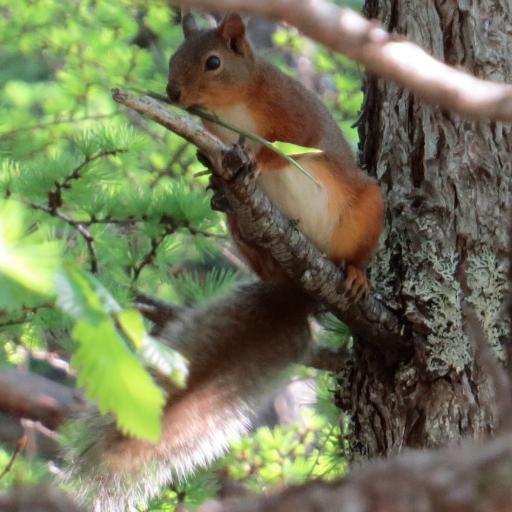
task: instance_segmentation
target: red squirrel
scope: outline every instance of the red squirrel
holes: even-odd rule
[[[201,107],[243,130],[257,134],[272,142],[281,141],[322,150],[320,154],[312,152],[295,158],[315,179],[308,178],[276,153],[255,143],[251,144],[259,170],[258,182],[274,204],[289,218],[298,222],[299,229],[337,265],[345,264],[346,276],[345,287],[351,299],[358,300],[367,294],[369,286],[366,274],[366,266],[377,245],[383,224],[383,198],[378,183],[357,167],[351,148],[328,110],[315,94],[268,62],[255,54],[247,37],[245,24],[239,14],[229,14],[216,29],[198,30],[190,16],[185,24],[185,41],[171,59],[167,92],[171,101],[183,107]],[[264,280],[283,280],[284,274],[267,252],[244,242],[238,230],[235,216],[227,214],[233,238],[255,272]],[[238,141],[238,133],[205,121],[207,128],[228,144]]]
[[[159,383],[167,394],[168,400],[162,415],[162,436],[156,444],[121,435],[112,415],[101,416],[93,407],[73,422],[64,456],[64,475],[78,502],[93,512],[128,512],[140,510],[169,483],[183,481],[199,468],[204,468],[228,450],[229,442],[236,439],[250,428],[253,415],[284,376],[290,364],[304,362],[310,342],[308,315],[315,311],[314,301],[287,283],[258,282],[238,287],[229,294],[194,308],[178,308],[168,320],[160,322],[160,340],[182,353],[190,361],[186,389],[178,389],[165,379],[159,379]]]
[[[95,512],[129,511],[145,504],[170,482],[184,479],[197,468],[206,466],[227,450],[229,442],[248,430],[253,413],[291,362],[304,362],[310,343],[309,315],[314,313],[317,306],[314,300],[285,280],[278,266],[266,252],[245,243],[237,232],[236,217],[230,216],[230,225],[239,247],[263,281],[239,287],[229,295],[196,308],[179,309],[159,333],[161,340],[181,352],[190,362],[186,389],[176,389],[167,381],[160,382],[169,396],[163,413],[161,439],[155,444],[127,437],[120,433],[112,416],[101,416],[93,409],[75,424],[77,439],[67,453],[65,474],[75,485],[77,497]],[[383,206],[379,186],[357,167],[349,147],[331,116],[315,95],[271,65],[255,56],[245,35],[245,27],[239,15],[231,14],[216,29],[197,31],[192,24],[184,24],[186,40],[172,58],[168,93],[172,100],[184,106],[200,105],[240,127],[272,140],[286,141],[323,150],[322,154],[301,156],[299,161],[320,182],[319,186],[272,152],[253,146],[260,169],[259,182],[274,203],[291,219],[297,220],[304,233],[336,263],[347,263],[347,285],[355,299],[367,292],[368,285],[364,270],[381,232]],[[214,125],[207,126],[226,142],[237,142],[237,134]]]

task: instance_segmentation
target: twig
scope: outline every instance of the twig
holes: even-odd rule
[[[43,122],[34,125],[26,126],[18,128],[4,132],[0,132],[1,137],[9,137],[17,134],[18,133],[45,128],[51,126],[65,124],[74,124],[87,121],[94,120],[99,120],[104,119],[111,118],[119,114],[117,112],[110,114],[104,114],[88,116],[76,119],[70,118],[66,119]]]
[[[190,108],[186,109],[182,109],[189,113],[209,122],[218,125],[238,134],[243,139],[248,139],[259,144],[285,160],[296,168],[318,186],[322,186],[320,182],[299,163],[296,159],[277,148],[273,143],[262,137],[254,133],[240,128],[224,120],[215,114],[199,108]],[[180,108],[173,104],[165,97],[157,93],[147,92],[148,95],[158,100],[171,105],[176,108]],[[320,151],[315,148],[309,148],[313,151]]]
[[[0,474],[0,480],[10,471],[15,461],[18,456],[25,448],[27,444],[27,438],[24,434],[18,441],[11,457],[4,469]]]
[[[176,230],[176,226],[173,224],[168,224],[165,228],[163,233],[159,237],[151,239],[151,248],[149,252],[145,255],[138,265],[133,267],[133,281],[135,282],[139,278],[140,274],[145,267],[153,262],[156,256],[158,249],[168,235],[173,234]]]
[[[88,165],[96,161],[97,160],[107,156],[114,156],[118,154],[127,152],[126,149],[119,148],[117,149],[101,151],[95,155],[91,156],[86,156],[82,162],[61,182],[56,183],[56,188],[60,190],[70,188],[71,181],[79,179],[81,171]]]
[[[42,211],[66,223],[74,228],[83,238],[86,244],[90,260],[90,269],[92,273],[98,273],[98,260],[96,255],[94,246],[95,242],[94,238],[85,225],[81,222],[77,221],[55,209],[49,206],[39,204],[31,202],[26,203],[33,209]]]
[[[409,90],[425,101],[473,119],[504,121],[512,121],[512,85],[482,80],[445,64],[434,58],[421,48],[403,37],[389,34],[377,22],[368,20],[349,8],[341,8],[325,0],[306,1],[288,0],[179,0],[190,7],[208,10],[235,11],[262,15],[278,21],[285,21],[296,27],[306,35],[363,65],[368,71],[395,82]],[[178,0],[171,1],[178,4]]]

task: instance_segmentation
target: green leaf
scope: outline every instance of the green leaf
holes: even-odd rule
[[[57,302],[60,308],[76,320],[83,320],[94,324],[102,321],[106,315],[106,311],[102,306],[101,300],[95,291],[95,284],[91,277],[76,267],[71,265],[67,265],[64,272],[59,273],[57,277]]]
[[[71,362],[79,371],[78,384],[85,387],[87,396],[97,401],[100,412],[105,413],[111,411],[115,413],[118,425],[124,433],[155,442],[159,439],[161,427],[160,418],[165,399],[162,390],[157,386],[134,353],[130,351],[122,334],[126,334],[136,347],[142,347],[145,334],[141,316],[135,311],[122,311],[120,306],[104,287],[93,277],[73,266],[67,266],[67,272],[60,275],[58,280],[59,304],[65,311],[77,320],[72,332],[79,345]],[[115,319],[121,322],[124,332],[118,332]]]
[[[137,310],[124,310],[117,314],[116,316],[124,332],[131,341],[136,349],[141,349],[144,343],[145,329],[142,316]]]
[[[155,443],[160,438],[161,428],[161,414],[165,399],[162,391],[153,381],[138,359],[129,350],[107,315],[103,321],[95,325],[79,320],[73,330],[73,335],[80,345],[72,359],[72,365],[79,370],[78,384],[85,387],[88,398],[96,400],[101,414],[111,410],[115,413],[118,425],[125,434],[136,436]]]
[[[322,150],[315,148],[308,147],[294,144],[287,142],[276,141],[271,143],[271,144],[275,149],[288,156],[296,156],[306,154],[319,154],[323,152]]]
[[[7,277],[19,285],[39,294],[48,295],[54,293],[55,281],[55,274],[60,261],[60,251],[58,245],[54,242],[42,242],[33,236],[24,236],[24,211],[19,203],[12,201],[3,201],[0,205],[0,273]]]
[[[116,315],[116,317],[124,332],[132,342],[140,358],[150,367],[154,369],[162,375],[167,377],[180,387],[184,387],[188,373],[188,368],[186,359],[176,351],[163,344],[153,337],[146,333],[142,316],[137,310],[125,310]]]

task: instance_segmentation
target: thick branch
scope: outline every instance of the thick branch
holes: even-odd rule
[[[433,451],[409,452],[393,459],[370,464],[362,469],[356,470],[346,479],[332,483],[317,481],[295,488],[290,488],[279,494],[269,497],[229,504],[217,505],[215,512],[287,512],[295,510],[303,512],[324,512],[343,511],[364,512],[410,512],[414,511],[431,512],[508,512],[512,501],[512,487],[509,482],[512,471],[512,434],[509,433],[484,444],[467,444],[459,448],[440,452]]]
[[[39,486],[30,488],[16,487],[8,494],[0,496],[0,509],[4,512],[29,512],[84,512],[84,510],[77,505],[65,494],[59,491],[46,487]]]
[[[338,7],[324,0],[182,0],[187,6],[209,10],[221,10],[262,15],[278,21],[283,20],[296,27],[308,36],[362,64],[368,71],[395,82],[414,93],[421,99],[470,118],[503,121],[512,121],[512,85],[482,80],[440,62],[418,46],[401,37],[389,34],[376,22],[368,20],[351,9]]]
[[[210,158],[216,175],[220,178],[222,191],[236,214],[238,223],[245,239],[268,249],[272,255],[293,280],[300,282],[303,287],[350,327],[353,333],[366,341],[388,349],[403,344],[405,340],[401,325],[397,318],[387,307],[374,297],[351,307],[343,293],[344,274],[329,260],[287,219],[273,206],[267,196],[257,187],[253,163],[247,153],[238,146],[229,146],[224,144],[193,120],[176,114],[151,97],[138,98],[115,89],[112,94],[115,100],[150,118],[194,144]]]
[[[0,371],[0,410],[19,417],[27,418],[39,421],[46,426],[53,429],[60,425],[67,417],[81,409],[85,404],[76,391],[45,378],[34,374],[12,370]]]

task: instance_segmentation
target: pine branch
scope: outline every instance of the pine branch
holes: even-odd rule
[[[164,230],[162,234],[156,238],[151,238],[151,248],[149,252],[143,257],[140,263],[133,268],[133,281],[135,282],[139,278],[140,274],[144,268],[152,263],[155,259],[159,248],[164,241],[166,237],[176,231],[176,226],[172,223],[168,223]]]
[[[31,307],[23,307],[21,312],[24,313],[24,317],[13,319],[0,323],[0,329],[16,325],[21,325],[32,320],[31,314],[37,313],[40,309],[49,308],[53,308],[53,304],[40,304],[42,305]],[[6,315],[2,315],[0,311],[0,318]]]
[[[93,120],[110,119],[119,114],[117,112],[112,114],[103,114],[87,116],[81,118],[77,118],[70,117],[66,119],[57,119],[50,121],[41,122],[33,125],[21,127],[4,132],[0,132],[0,135],[4,138],[11,137],[19,133],[46,128],[52,126],[56,126],[64,124],[77,124],[79,123]]]
[[[74,228],[83,238],[86,244],[89,255],[90,263],[90,271],[93,273],[97,273],[99,268],[97,256],[95,250],[95,242],[94,238],[84,223],[77,221],[62,213],[56,208],[31,202],[26,203],[33,209],[42,211],[66,223]]]
[[[98,160],[107,156],[114,156],[121,153],[126,153],[128,150],[119,148],[117,149],[101,151],[95,155],[91,156],[86,156],[82,163],[77,166],[62,182],[56,184],[57,190],[68,189],[71,187],[71,182],[80,178],[82,170],[87,166],[92,163]]]
[[[192,119],[176,114],[154,99],[146,96],[138,98],[116,89],[112,94],[116,101],[150,118],[194,144],[211,160],[215,177],[219,182],[223,193],[236,215],[245,240],[266,248],[293,280],[299,283],[313,296],[350,327],[354,335],[385,350],[396,349],[403,350],[404,346],[410,346],[410,339],[396,315],[375,297],[371,296],[363,302],[351,306],[343,291],[344,273],[329,260],[288,220],[274,207],[268,198],[257,186],[255,176],[255,164],[241,146],[227,146]]]
[[[63,190],[71,188],[72,182],[79,179],[84,168],[96,161],[107,156],[113,156],[117,154],[127,152],[127,149],[117,148],[117,149],[101,151],[92,156],[87,155],[81,163],[67,176],[60,182],[56,182],[53,190],[48,191],[48,205],[49,209],[54,211],[63,205],[62,194]]]

